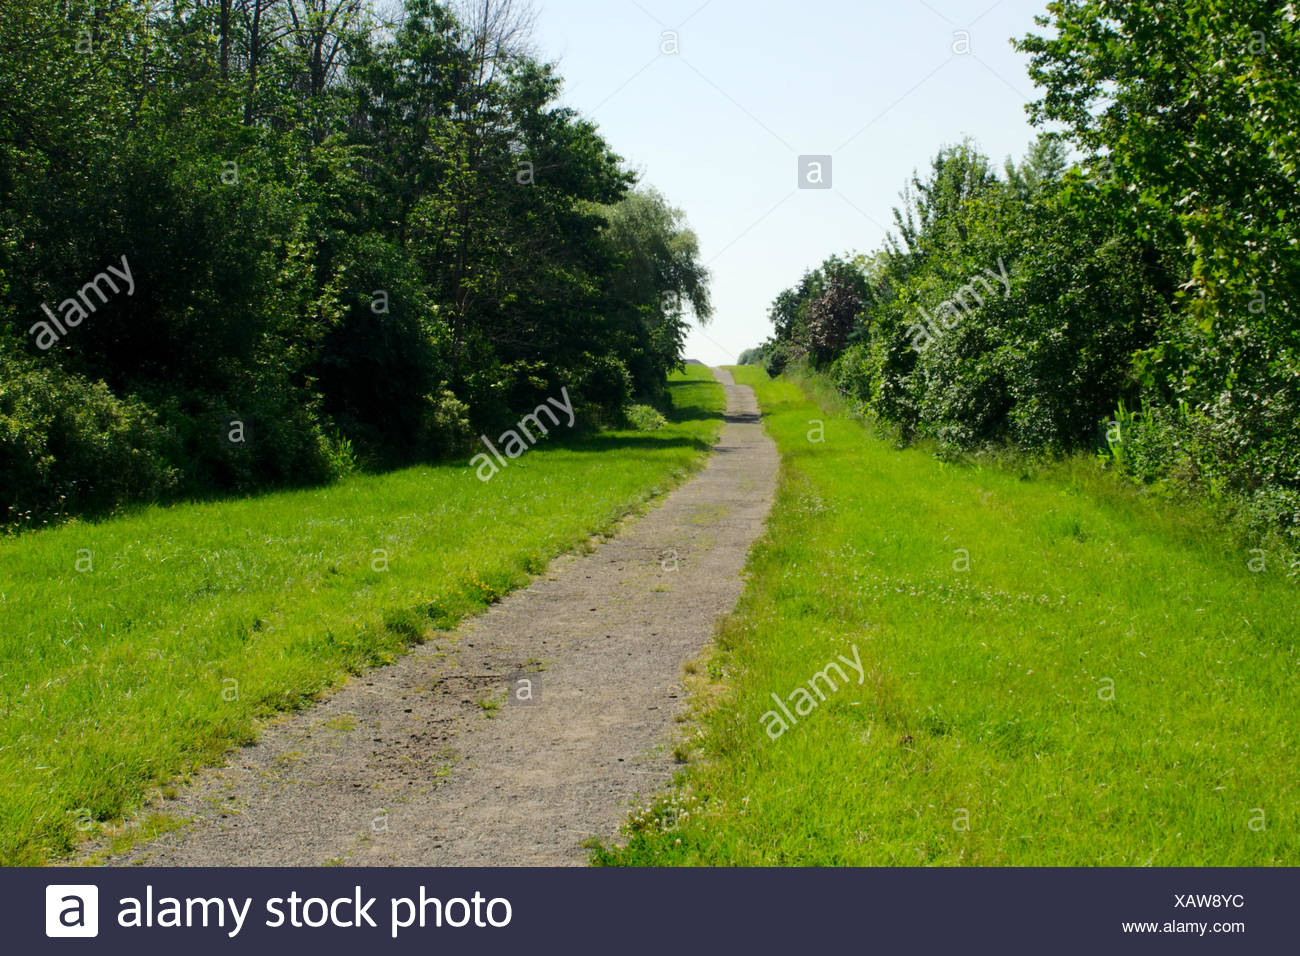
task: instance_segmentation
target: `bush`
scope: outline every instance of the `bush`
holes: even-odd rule
[[[606,419],[614,418],[631,401],[633,386],[631,375],[622,360],[612,354],[598,357],[588,355],[584,357],[587,363],[577,390],[583,402],[592,406]]]
[[[870,348],[866,343],[858,343],[846,350],[835,362],[828,371],[829,376],[838,389],[861,402],[869,404],[875,399],[879,377],[879,368]]]
[[[0,353],[0,524],[32,523],[69,512],[102,512],[125,502],[147,500],[176,488],[180,472],[168,466],[164,453],[170,438],[153,410],[134,398],[116,398],[103,382],[92,382],[16,355]]]
[[[371,235],[340,240],[334,264],[337,288],[329,293],[339,316],[318,346],[318,355],[312,367],[324,414],[355,445],[362,458],[376,463],[395,464],[429,457],[431,447],[441,447],[442,440],[430,433],[450,423],[435,424],[442,395],[434,390],[447,375],[439,350],[446,326],[416,280],[419,266],[393,244]]]
[[[421,444],[427,456],[433,459],[449,456],[465,450],[473,439],[473,429],[471,425],[469,406],[448,389],[444,388],[435,394],[426,397],[420,424]]]
[[[193,390],[172,396],[160,391],[154,403],[172,438],[168,451],[170,460],[184,469],[180,492],[195,496],[319,482],[334,477],[331,442],[321,427],[319,409],[305,394],[284,384],[278,387],[274,382],[237,382],[225,395]]]
[[[663,427],[667,424],[667,420],[657,409],[647,405],[633,405],[625,410],[625,416],[628,426],[632,429],[638,431],[653,431]]]
[[[457,452],[475,429],[499,428],[567,387],[588,428],[617,421],[635,386],[638,401],[661,401],[668,371],[680,362],[690,311],[702,322],[712,313],[697,241],[680,212],[644,188],[589,122],[560,107],[561,77],[518,44],[498,45],[489,56],[496,83],[473,80],[474,38],[451,4],[400,0],[401,15],[390,31],[364,28],[387,4],[358,0],[330,34],[348,49],[305,85],[302,56],[248,50],[248,3],[227,10],[233,47],[219,50],[192,2],[155,11],[140,3],[116,3],[95,19],[95,47],[129,54],[131,69],[99,69],[66,38],[68,4],[54,0],[4,0],[0,55],[0,339],[31,360],[18,393],[49,390],[40,402],[8,395],[3,508],[60,510],[159,494],[229,493],[320,481],[358,466],[396,467]],[[101,302],[59,347],[38,355],[29,330],[41,311],[98,292]],[[539,189],[520,189],[511,172],[524,155],[549,171]],[[260,3],[266,35],[285,27],[283,5]],[[232,421],[242,422],[248,440],[228,441]],[[140,453],[119,464],[120,448]],[[492,114],[486,127],[468,114]],[[476,110],[449,109],[473,99]]]
[[[764,362],[765,369],[770,376],[775,377],[783,373],[789,363],[802,354],[798,348],[791,343],[781,342],[775,344],[767,353]]]
[[[359,467],[359,460],[351,441],[345,437],[328,438],[325,449],[325,462],[331,476],[337,478],[345,477],[356,472]]]

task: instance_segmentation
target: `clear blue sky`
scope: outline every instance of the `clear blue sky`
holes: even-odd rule
[[[776,294],[831,253],[874,250],[882,241],[900,190],[915,167],[924,168],[938,148],[969,136],[999,164],[1008,154],[1020,159],[1033,136],[1023,105],[1035,92],[1009,39],[1037,29],[1032,18],[1046,9],[1044,0],[614,0],[537,0],[536,54],[559,63],[566,85],[563,102],[598,123],[605,138],[646,181],[687,213],[713,276],[714,320],[689,336],[687,355],[710,363],[733,362],[740,351],[768,337],[767,306]],[[798,155],[831,155],[832,189],[798,190]],[[660,52],[673,48],[668,30],[678,33],[678,54]],[[969,32],[969,53],[953,52],[964,47],[959,29]]]

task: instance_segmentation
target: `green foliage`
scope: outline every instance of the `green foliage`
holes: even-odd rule
[[[809,353],[818,361],[828,361],[862,331],[858,326],[868,293],[867,283],[856,263],[833,255],[815,269],[805,273],[798,285],[779,294],[769,309],[769,318],[775,326],[777,342],[788,342],[790,347],[784,356],[778,358],[774,349],[768,349],[769,369],[775,363],[777,373],[790,358]]]
[[[775,298],[770,313],[776,337],[761,352],[768,372],[780,372],[789,358],[808,353],[846,391],[908,439],[927,436],[954,450],[1010,442],[1028,450],[1102,449],[1102,426],[1121,408],[1134,410],[1129,444],[1113,461],[1140,481],[1171,483],[1273,518],[1275,531],[1295,529],[1293,502],[1300,490],[1300,238],[1292,210],[1299,171],[1300,31],[1293,5],[1201,0],[1154,6],[1134,0],[1054,0],[1038,23],[1050,30],[1018,41],[1042,96],[1029,109],[1037,123],[1055,128],[1037,139],[1021,162],[1006,161],[1002,177],[969,141],[944,149],[905,187],[892,234],[877,254],[848,261],[857,276],[859,312],[846,333],[850,298],[839,258],[828,261]]]
[[[1166,466],[1189,474],[1199,483],[1240,498],[1300,493],[1300,424],[1296,398],[1300,377],[1300,240],[1293,211],[1300,160],[1296,118],[1300,111],[1300,28],[1294,4],[1222,0],[1183,0],[1174,15],[1133,0],[1066,0],[1051,3],[1039,24],[1051,28],[1050,36],[1027,35],[1017,46],[1031,55],[1031,75],[1044,94],[1031,108],[1036,121],[1061,123],[1098,188],[1107,214],[1120,228],[1148,239],[1170,258],[1177,288],[1169,297],[1174,307],[1152,346],[1136,355],[1145,404],[1155,409],[1148,428],[1165,432]]]
[[[0,350],[0,500],[7,510],[0,512],[0,524],[37,524],[75,512],[102,512],[127,501],[166,493],[176,485],[177,474],[165,464],[165,452],[169,439],[153,411],[135,398],[118,398],[105,386]]]
[[[448,389],[444,388],[437,393],[428,397],[425,403],[425,414],[419,426],[419,433],[429,455],[440,458],[463,452],[470,445],[473,436],[469,406]]]
[[[659,430],[667,424],[667,420],[661,412],[652,406],[637,404],[629,407],[625,413],[628,426],[633,430],[641,432]]]
[[[1068,152],[1063,142],[1057,136],[1043,135],[1033,142],[1021,163],[1016,164],[1009,157],[1004,164],[1005,180],[1022,202],[1028,202],[1036,198],[1046,189],[1060,180],[1069,167]]]
[[[644,189],[634,191],[620,203],[602,209],[608,223],[604,233],[608,254],[618,266],[607,292],[604,313],[628,347],[625,353],[635,395],[656,398],[669,371],[680,363],[688,325],[686,314],[688,308],[701,323],[707,323],[713,313],[708,290],[708,273],[699,260],[698,239],[685,225],[685,216],[654,190]]]
[[[579,383],[579,395],[604,418],[609,419],[618,414],[633,398],[633,383],[631,374],[621,359],[614,355],[588,356],[585,373]]]
[[[354,448],[350,439],[340,438],[336,440],[328,442],[325,451],[326,464],[331,476],[341,478],[352,474],[358,470],[358,459]]]
[[[750,555],[745,591],[709,662],[716,682],[689,740],[699,752],[670,791],[628,820],[626,846],[597,851],[596,863],[642,866],[1286,866],[1300,854],[1300,749],[1296,748],[1295,587],[1280,553],[1225,549],[1222,529],[1192,509],[1172,509],[1077,457],[1033,469],[941,461],[926,447],[897,450],[849,417],[810,401],[794,382],[768,382],[756,367],[735,369],[737,382],[755,385],[767,430],[782,451],[782,478],[766,534]],[[792,693],[837,659],[845,664],[808,708]],[[823,421],[822,442],[809,446],[809,420]],[[791,711],[782,731],[773,695]]]
[[[132,468],[110,476],[69,443],[44,450],[43,467],[62,485],[24,483],[22,510],[81,509],[174,495],[201,495],[323,480],[359,466],[390,467],[463,451],[474,430],[506,422],[564,387],[611,419],[633,394],[655,401],[682,356],[685,301],[702,320],[710,315],[706,273],[684,216],[651,191],[630,192],[634,180],[591,123],[555,103],[561,83],[552,66],[531,59],[519,21],[466,7],[466,21],[435,0],[407,0],[390,24],[370,2],[222,4],[185,0],[148,12],[140,4],[13,0],[0,13],[0,343],[56,390],[98,388],[95,404],[136,425],[118,427],[111,438],[155,470],[147,482]],[[135,280],[45,350],[32,325],[125,255]],[[31,409],[8,424],[15,447],[45,446],[42,417]],[[252,423],[255,437],[242,448],[223,440],[231,419]]]

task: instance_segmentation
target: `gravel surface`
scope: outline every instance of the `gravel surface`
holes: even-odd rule
[[[511,594],[484,614],[415,648],[398,662],[354,679],[320,704],[263,726],[258,744],[236,752],[226,766],[202,772],[180,795],[153,808],[194,822],[105,862],[162,865],[581,865],[588,858],[582,842],[593,837],[612,842],[633,803],[660,790],[671,780],[674,722],[683,709],[682,667],[709,645],[717,620],[731,610],[742,591],[742,571],[749,548],[762,530],[775,489],[779,456],[762,429],[753,392],[720,369],[713,372],[727,389],[727,422],[706,469],[590,553],[559,558],[531,586]]]

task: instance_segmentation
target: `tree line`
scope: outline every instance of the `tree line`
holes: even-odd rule
[[[778,373],[792,361],[812,364],[905,440],[929,438],[952,450],[1006,445],[1053,453],[1089,448],[1139,481],[1202,490],[1259,529],[1278,529],[1300,541],[1300,214],[1300,40],[1295,3],[1238,0],[1056,0],[1036,22],[1049,30],[1017,40],[1041,95],[1028,109],[1041,134],[1022,161],[998,168],[969,141],[945,148],[905,187],[886,244],[874,253],[831,257],[776,297],[770,309],[773,338],[741,357]]]
[[[0,10],[0,525],[21,525],[143,501],[324,480],[357,467],[386,467],[464,453],[471,437],[568,388],[584,423],[616,423],[631,402],[661,400],[667,373],[680,362],[688,312],[709,318],[708,276],[683,215],[634,177],[591,122],[556,104],[561,78],[529,51],[530,12],[511,0],[476,0],[453,7],[433,0],[406,0],[388,14],[363,0],[6,0]]]

